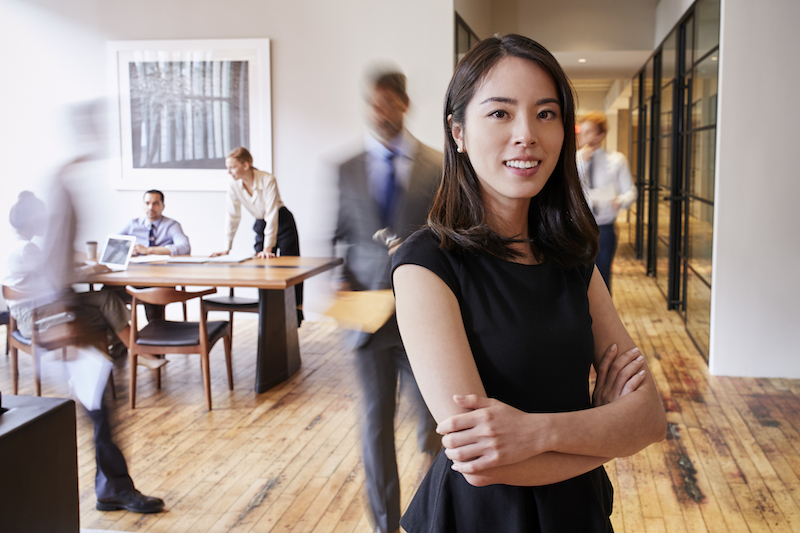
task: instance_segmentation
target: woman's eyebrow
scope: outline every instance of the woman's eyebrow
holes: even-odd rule
[[[507,97],[501,97],[492,97],[488,98],[480,103],[481,105],[494,102],[503,103],[511,105],[518,105],[519,102],[515,99]],[[556,99],[547,97],[539,100],[534,104],[538,106],[545,104],[552,103],[560,106],[560,102]]]

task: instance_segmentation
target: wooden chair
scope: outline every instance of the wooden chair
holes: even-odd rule
[[[35,396],[41,396],[41,377],[39,365],[40,361],[40,355],[39,350],[36,345],[36,338],[35,331],[32,331],[31,337],[26,337],[18,330],[16,319],[10,315],[7,331],[7,343],[11,357],[12,379],[12,391],[13,395],[18,395],[18,383],[19,379],[18,358],[18,352],[21,351],[32,356],[32,365],[34,377],[34,384]],[[18,301],[30,299],[32,295],[9,286],[3,285],[2,289],[2,293],[5,300],[16,300]],[[35,317],[32,312],[31,323],[33,324]]]
[[[217,296],[207,297],[203,299],[206,311],[221,311],[229,313],[229,321],[231,325],[231,343],[233,332],[233,316],[234,312],[240,312],[259,313],[259,300],[255,299],[235,296],[233,287],[229,288],[229,296]]]
[[[38,347],[36,330],[32,327],[31,337],[26,337],[18,330],[16,320],[9,314],[9,322],[7,330],[7,344],[11,356],[12,378],[12,387],[13,395],[17,395],[19,375],[18,362],[18,351],[22,351],[32,356],[32,362],[34,377],[34,388],[36,396],[41,396],[41,384],[40,353],[43,348]],[[7,300],[31,300],[32,295],[9,286],[3,285],[2,290],[3,297]],[[107,353],[108,346],[106,341],[105,332],[97,332],[98,338],[95,343],[95,336],[90,337],[96,345]],[[111,388],[112,397],[116,400],[116,391],[112,373],[109,377],[109,384]],[[32,311],[31,324],[35,323],[37,319],[37,312],[35,307]],[[62,357],[66,358],[68,345],[61,346]]]
[[[202,297],[215,293],[216,289],[194,292],[190,292],[166,287],[138,289],[126,287],[127,292],[132,296],[131,313],[131,339],[129,345],[130,391],[130,409],[135,408],[138,355],[143,354],[157,355],[169,353],[200,353],[207,410],[212,410],[209,353],[217,340],[224,339],[224,343],[229,389],[233,390],[231,351],[231,330],[230,323],[226,321],[207,321],[207,313]],[[201,296],[200,322],[175,322],[163,320],[153,320],[138,332],[136,308],[138,304],[145,303],[164,305],[175,302],[183,302]]]

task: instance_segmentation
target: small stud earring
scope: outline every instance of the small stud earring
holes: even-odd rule
[[[459,146],[457,146],[457,151],[458,153],[462,153],[462,148]]]

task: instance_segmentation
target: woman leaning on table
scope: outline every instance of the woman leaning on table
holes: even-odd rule
[[[443,437],[444,450],[437,456],[401,523],[407,532],[611,532],[612,487],[602,465],[613,458],[630,455],[665,437],[666,419],[651,373],[619,318],[604,283],[593,263],[599,233],[583,197],[575,163],[574,102],[569,82],[552,54],[528,38],[512,35],[480,41],[461,59],[449,87],[444,111],[446,137],[444,175],[425,228],[412,235],[394,254],[393,277],[400,331],[416,380]],[[590,399],[588,381],[592,365],[599,376]]]
[[[211,257],[229,254],[241,219],[241,207],[244,206],[256,219],[253,229],[255,233],[255,242],[254,247],[257,257],[262,258],[276,257],[278,250],[281,256],[300,256],[299,240],[294,217],[282,202],[275,177],[270,173],[260,170],[253,166],[253,158],[249,151],[241,146],[229,152],[226,158],[226,168],[231,178],[227,192],[226,211],[226,228],[227,250],[215,253]],[[303,319],[302,307],[303,293],[303,283],[295,285],[298,327]]]

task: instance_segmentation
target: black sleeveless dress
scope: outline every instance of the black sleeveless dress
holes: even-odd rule
[[[593,341],[587,291],[593,267],[562,268],[546,262],[539,265],[525,265],[506,261],[490,255],[474,255],[441,250],[432,231],[425,229],[415,233],[393,255],[393,269],[406,263],[427,267],[446,283],[458,300],[469,342],[487,395],[526,412],[565,412],[591,408],[588,381],[593,351]],[[443,452],[438,455],[400,523],[408,533],[493,533],[537,532],[550,533],[610,532],[613,490],[603,467],[565,481],[546,486],[526,487],[502,485],[475,487],[450,468],[452,463]]]

